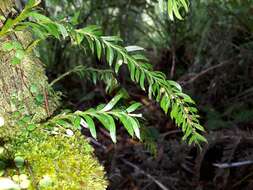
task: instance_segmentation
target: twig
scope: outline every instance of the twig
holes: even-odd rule
[[[138,172],[144,174],[146,176],[154,182],[163,190],[170,190],[166,187],[164,186],[166,185],[164,185],[154,177],[151,175],[147,173],[143,170],[139,168],[139,167],[132,163],[122,158],[120,159],[126,164],[130,166],[136,170],[140,171]]]
[[[237,162],[229,163],[214,163],[213,166],[215,166],[219,168],[225,169],[226,168],[238,167],[246,165],[253,164],[253,160],[248,160],[246,161]]]
[[[253,172],[251,173],[250,173],[244,177],[239,181],[237,182],[233,185],[232,186],[233,188],[239,185],[250,177],[253,176]]]
[[[176,64],[176,60],[175,49],[173,45],[172,52],[172,65],[170,73],[170,78],[172,79],[174,76]]]
[[[106,146],[105,146],[92,138],[88,137],[90,138],[87,138],[88,142],[93,143],[93,144],[98,146],[104,150],[105,151],[107,149]]]
[[[179,133],[181,133],[181,130],[173,130],[171,131],[166,132],[162,134],[161,133],[161,138],[163,138],[163,139],[167,136]]]
[[[48,95],[47,91],[44,86],[43,88],[42,86],[44,97],[44,103],[46,112],[48,117],[50,116],[49,106]]]
[[[197,74],[189,80],[185,82],[182,81],[183,84],[181,85],[186,85],[192,83],[200,77],[205,74],[211,71],[216,69],[217,68],[221,67],[227,64],[228,63],[230,63],[230,59],[229,61],[223,62],[219,64],[212,66],[204,70]]]
[[[56,83],[67,76],[73,73],[74,72],[75,72],[74,68],[73,70],[71,70],[61,75],[50,83],[49,86],[51,87]]]

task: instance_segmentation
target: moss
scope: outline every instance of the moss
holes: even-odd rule
[[[7,164],[10,166],[6,169],[5,176],[16,176],[22,174],[26,174],[31,183],[30,187],[27,189],[38,189],[57,190],[76,190],[80,189],[95,190],[105,190],[108,182],[105,180],[103,167],[99,164],[93,153],[93,149],[84,138],[77,130],[73,136],[68,136],[63,128],[57,135],[53,135],[51,128],[41,128],[41,126],[31,132],[28,132],[24,129],[16,131],[14,136],[9,134],[13,132],[8,132],[4,129],[0,129],[0,134],[6,131],[8,135],[8,139],[5,135],[0,135],[0,139],[6,144],[4,146],[7,151],[10,158],[1,159],[6,160],[13,160],[16,158],[19,162],[19,167],[13,167],[13,164]],[[20,167],[20,159],[24,157],[25,163],[23,168]],[[15,139],[10,140],[10,137]]]

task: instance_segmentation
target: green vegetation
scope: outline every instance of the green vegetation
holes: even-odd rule
[[[155,153],[153,134],[145,124],[149,118],[142,97],[146,97],[164,112],[164,117],[174,122],[181,132],[182,142],[201,148],[207,141],[204,134],[206,129],[217,129],[248,122],[252,116],[249,100],[241,101],[241,97],[251,97],[250,62],[252,43],[252,19],[248,17],[252,10],[252,3],[248,1],[205,1],[198,0],[191,2],[187,0],[141,0],[137,2],[115,1],[91,1],[80,2],[75,0],[65,1],[51,0],[39,1],[33,0],[25,1],[16,1],[17,7],[8,0],[4,0],[0,11],[0,82],[0,131],[1,173],[3,177],[11,177],[16,184],[29,184],[29,188],[54,189],[106,189],[107,181],[102,168],[93,154],[93,150],[80,131],[89,131],[92,138],[99,139],[100,129],[110,137],[113,144],[118,141],[117,133],[123,128],[130,138],[141,140]],[[230,73],[218,69],[223,68],[231,69]],[[203,114],[199,115],[198,106]]]
[[[205,129],[200,125],[198,120],[197,109],[194,107],[195,103],[189,96],[183,93],[180,85],[173,81],[167,80],[165,75],[161,72],[152,70],[151,66],[143,55],[134,52],[143,50],[144,49],[137,46],[131,46],[124,48],[117,43],[122,40],[116,36],[102,36],[102,33],[99,27],[95,26],[90,26],[79,29],[74,29],[69,23],[64,23],[56,22],[41,14],[35,9],[38,4],[38,1],[29,1],[22,12],[14,19],[7,19],[0,33],[0,37],[16,31],[22,31],[28,29],[30,29],[38,38],[25,49],[16,42],[8,42],[3,43],[2,48],[5,51],[15,51],[15,55],[11,62],[13,65],[19,64],[24,58],[27,52],[29,52],[40,41],[51,36],[61,40],[69,37],[74,45],[82,46],[86,43],[94,55],[95,51],[99,60],[103,55],[110,66],[114,65],[116,75],[123,64],[127,65],[131,76],[131,80],[137,83],[145,91],[147,87],[148,94],[151,99],[153,96],[167,115],[169,107],[172,110],[170,115],[182,129],[185,134],[183,138],[184,140],[188,140],[190,144],[205,141],[204,137],[199,133]],[[35,20],[32,22],[23,21],[28,18]],[[115,136],[115,130],[110,128],[109,130],[114,132],[111,136]],[[107,128],[114,127],[114,125],[106,125]]]
[[[18,126],[11,131],[6,128],[1,128],[0,139],[4,142],[3,151],[1,154],[1,171],[2,175],[13,177],[12,180],[22,188],[33,189],[81,189],[96,189],[101,190],[106,188],[107,182],[103,179],[104,173],[103,169],[94,157],[92,148],[80,133],[79,131],[73,131],[69,129],[35,126],[29,125],[27,128]]]

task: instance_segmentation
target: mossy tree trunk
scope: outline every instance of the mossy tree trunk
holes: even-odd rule
[[[33,131],[27,131],[27,126],[19,126],[18,120],[24,116],[30,116],[32,124],[44,120],[53,114],[58,105],[59,96],[49,86],[43,65],[32,53],[26,56],[19,64],[13,65],[12,60],[15,52],[12,51],[8,52],[0,50],[0,118],[4,118],[5,122],[4,127],[0,125],[0,150],[4,149],[5,154],[0,153],[0,158],[1,166],[6,165],[5,169],[0,167],[1,172],[4,169],[4,176],[9,178],[25,172],[32,184],[26,189],[44,189],[58,189],[79,189],[102,190],[106,189],[107,183],[104,177],[104,170],[93,154],[93,149],[84,138],[79,131],[75,131],[75,135],[71,136],[67,136],[63,128],[57,131],[58,135],[53,135],[48,131],[43,129],[43,124],[37,124],[38,126]],[[0,39],[0,45],[6,42],[16,41],[20,43],[24,49],[33,41],[30,32],[25,32],[16,32]],[[12,8],[15,3],[11,0],[1,0],[0,7],[0,15],[6,18],[14,12]],[[17,152],[26,162],[24,169],[9,167],[6,161],[11,160],[15,160]],[[4,25],[0,22],[0,28]],[[19,116],[16,118],[17,112]]]
[[[4,117],[6,121],[10,124],[11,119],[9,118],[12,113],[17,111],[24,115],[29,115],[33,117],[33,121],[43,120],[51,115],[57,106],[57,95],[49,87],[47,79],[43,65],[36,56],[30,55],[25,57],[20,64],[15,65],[11,64],[13,57],[13,52],[8,52],[0,51],[0,116]],[[24,50],[32,41],[29,32],[14,32],[16,33],[6,36],[4,39],[0,39],[0,45],[8,41],[16,41],[23,45]],[[15,4],[10,0],[3,0],[0,4],[0,15],[5,17],[7,19],[8,16],[14,14],[11,12],[16,11],[11,7]]]

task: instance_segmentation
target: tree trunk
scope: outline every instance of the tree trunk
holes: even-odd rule
[[[108,182],[105,180],[103,167],[99,163],[93,153],[93,149],[77,129],[74,136],[66,137],[66,131],[62,128],[58,131],[58,135],[53,135],[44,129],[42,124],[35,125],[35,129],[29,131],[28,126],[19,126],[18,122],[22,116],[29,116],[32,120],[32,124],[48,118],[54,112],[58,105],[59,96],[49,86],[43,65],[32,53],[24,58],[19,64],[13,65],[12,62],[15,50],[8,52],[1,49],[3,43],[16,41],[20,43],[24,49],[32,42],[31,34],[27,32],[16,32],[0,39],[0,149],[5,151],[4,165],[8,166],[4,170],[4,175],[9,181],[11,176],[25,172],[31,182],[29,189],[78,189],[105,190]],[[0,16],[4,16],[7,19],[15,10],[11,9],[14,4],[12,0],[0,0]],[[18,167],[12,167],[17,155],[26,161],[25,168],[20,172]],[[3,166],[2,153],[0,161]],[[0,20],[0,30],[3,25]],[[2,120],[5,120],[4,127]],[[6,163],[12,159],[11,163]],[[2,184],[0,182],[0,189]]]
[[[5,52],[0,50],[0,116],[2,116],[9,125],[13,124],[13,118],[11,117],[12,113],[16,112],[20,112],[20,114],[32,116],[32,120],[36,122],[45,119],[51,115],[57,107],[58,97],[49,86],[43,65],[33,54],[25,57],[20,64],[15,65],[11,64],[13,57],[14,52]],[[14,32],[16,33],[7,36],[3,39],[0,39],[0,45],[8,41],[16,41],[23,45],[24,50],[33,40],[28,32]],[[13,3],[11,0],[3,0],[0,5],[0,15],[6,18],[13,13],[14,10],[12,9]]]

